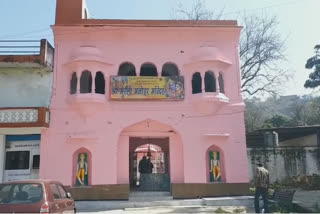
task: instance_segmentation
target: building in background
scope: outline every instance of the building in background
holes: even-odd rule
[[[79,200],[128,199],[130,191],[169,191],[174,198],[192,198],[204,196],[240,195],[248,193],[248,171],[244,124],[244,105],[240,89],[239,55],[238,50],[241,27],[234,21],[211,21],[103,20],[90,19],[84,0],[57,0],[56,21],[53,27],[55,42],[55,62],[52,97],[50,108],[50,128],[42,130],[41,143],[41,161],[40,178],[60,180],[63,184],[69,186],[74,198]],[[137,172],[140,161],[144,167],[143,173]]]
[[[258,160],[262,161],[270,173],[270,178],[271,182],[282,182],[291,177],[302,176],[311,176],[320,172],[320,126],[300,126],[302,127],[279,128],[261,129],[247,134],[248,159],[249,163],[249,177],[252,182],[254,178],[255,164]]]
[[[53,69],[53,63],[54,49],[46,40],[36,41],[25,40],[21,41],[15,40],[0,40],[0,182],[23,179],[39,178],[40,154],[40,140],[41,130],[49,125],[49,113],[48,108],[51,96]]]

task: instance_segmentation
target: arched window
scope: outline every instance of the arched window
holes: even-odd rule
[[[77,79],[77,75],[76,72],[73,72],[70,84],[70,92],[71,94],[75,94],[77,89],[77,81],[78,83]]]
[[[95,93],[100,94],[105,94],[105,79],[103,73],[99,71],[99,72],[96,73],[95,80]]]
[[[216,92],[216,80],[213,72],[211,71],[207,71],[205,74],[205,79],[204,77],[205,83],[205,92]]]
[[[73,173],[72,182],[74,186],[87,186],[91,185],[92,166],[92,162],[91,164],[92,158],[91,153],[88,149],[84,148],[79,148],[73,155]]]
[[[92,77],[91,72],[86,70],[87,71],[83,71],[81,75],[80,82],[80,93],[91,93],[92,89]]]
[[[197,72],[193,74],[192,83],[192,93],[194,94],[201,93],[202,91],[202,83],[201,74],[198,72]]]
[[[162,70],[161,76],[179,76],[179,72],[178,68],[175,64],[171,63],[167,63],[163,65]]]
[[[124,63],[123,63],[119,66],[118,75],[119,76],[136,76],[136,72],[135,67],[132,63],[126,62]]]
[[[207,151],[206,155],[207,167],[207,178],[208,182],[218,182],[225,181],[224,167],[224,163],[223,154],[219,148],[215,146],[211,146]]]
[[[218,79],[220,91],[220,93],[225,93],[224,84],[223,76],[222,75],[220,71]]]
[[[140,76],[158,76],[157,70],[156,66],[150,63],[144,63],[141,67],[140,72]]]

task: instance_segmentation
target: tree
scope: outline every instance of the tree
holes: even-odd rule
[[[307,60],[305,67],[308,69],[314,69],[314,71],[310,73],[309,78],[305,83],[304,86],[306,88],[315,88],[319,86],[320,84],[320,45],[317,45],[314,47],[315,51],[315,55]]]
[[[307,124],[307,107],[308,101],[311,101],[307,98],[297,98],[290,106],[290,111],[292,111],[293,116],[291,122],[289,123],[293,125],[291,126],[302,126]]]
[[[245,115],[245,123],[247,132],[251,132],[262,128],[285,127],[292,127],[319,124],[320,120],[320,98],[313,98],[310,96],[304,96],[300,97],[295,95],[289,96],[269,96],[266,100],[262,101],[254,97],[250,99],[245,99],[246,108]]]
[[[307,121],[308,125],[319,125],[320,123],[320,97],[315,97],[317,98],[313,98],[308,104],[307,109]]]
[[[186,10],[184,7],[182,2],[180,0],[178,7],[174,11],[172,18],[175,19],[194,20],[205,20],[220,19],[222,15],[223,10],[216,14],[214,11],[207,10],[206,7],[204,0],[198,0],[194,2],[190,10]]]
[[[241,77],[242,83],[241,88],[244,93],[248,95],[253,95],[259,93],[263,94],[264,93],[275,94],[280,89],[278,88],[291,77],[290,71],[279,69],[279,64],[287,61],[284,55],[285,47],[285,40],[281,39],[281,36],[277,33],[276,28],[278,24],[276,17],[260,17],[252,15],[254,16],[243,16],[242,21],[244,26],[240,38],[240,50],[241,72]],[[218,14],[206,9],[204,0],[196,0],[195,4],[192,6],[191,10],[184,9],[182,3],[179,4],[179,8],[175,10],[175,19],[180,18],[180,19],[199,20],[220,19],[223,15],[221,10]]]
[[[245,102],[246,106],[245,117],[245,123],[246,131],[247,133],[252,132],[258,129],[263,125],[264,117],[264,109],[262,105],[261,106],[262,102],[258,99],[254,98],[250,100],[247,100],[246,98]]]
[[[281,127],[288,127],[290,122],[290,118],[280,115],[274,115],[273,117],[264,121],[263,129],[264,128]]]
[[[286,61],[284,54],[285,48],[284,46],[285,42],[277,32],[276,34],[276,28],[278,24],[276,17],[258,17],[253,15],[251,16],[243,16],[243,22],[244,28],[240,37],[240,45],[241,77],[242,83],[241,88],[243,92],[249,95],[253,95],[257,93],[263,93],[276,94],[280,86],[289,79],[291,75],[289,70],[283,70],[279,68],[279,64]]]

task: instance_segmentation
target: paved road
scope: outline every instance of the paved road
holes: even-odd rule
[[[294,194],[293,201],[299,202],[299,205],[308,210],[318,213],[320,212],[320,190],[310,191],[299,190]]]

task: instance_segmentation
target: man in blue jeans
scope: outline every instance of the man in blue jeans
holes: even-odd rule
[[[257,167],[255,175],[255,186],[256,190],[255,195],[255,211],[256,213],[260,213],[259,200],[260,195],[262,196],[263,200],[264,207],[264,211],[265,213],[269,213],[268,204],[268,198],[269,178],[269,174],[268,170],[264,168],[264,166],[261,162],[257,162]]]

